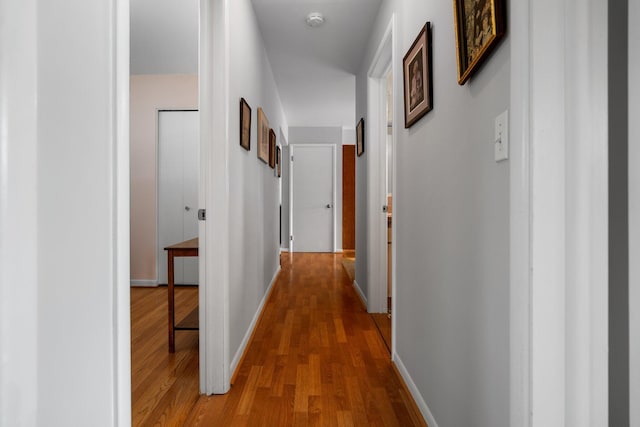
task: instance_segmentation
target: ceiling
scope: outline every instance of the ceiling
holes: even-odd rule
[[[288,122],[290,126],[334,126],[355,127],[355,75],[359,70],[368,38],[382,0],[252,0],[257,18]],[[198,0],[131,0],[131,74],[197,73],[198,17]],[[306,25],[305,18],[311,12],[321,12],[325,18],[324,26],[313,28]]]

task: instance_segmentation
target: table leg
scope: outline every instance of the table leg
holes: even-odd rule
[[[174,302],[175,304],[174,295],[174,255],[173,250],[168,250],[168,344],[170,353],[175,353],[175,323]]]

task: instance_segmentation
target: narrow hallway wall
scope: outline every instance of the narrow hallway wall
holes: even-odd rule
[[[248,338],[249,329],[259,307],[279,267],[279,180],[269,166],[257,158],[257,117],[258,107],[263,109],[271,127],[278,136],[282,130],[286,137],[288,127],[270,65],[268,61],[251,0],[235,0],[229,3],[229,24],[231,29],[242,28],[242,37],[231,37],[229,51],[229,139],[228,143],[230,180],[229,196],[230,214],[229,234],[230,238],[229,292],[230,334],[229,340],[232,365],[238,361],[243,344]],[[239,145],[239,104],[243,96],[252,109],[251,133],[251,150],[247,151]]]
[[[401,370],[406,370],[418,392],[418,405],[433,416],[428,422],[443,426],[507,427],[509,420],[509,161],[494,162],[494,118],[509,108],[510,46],[508,34],[486,62],[463,87],[457,84],[453,9],[451,2],[407,0],[401,1],[388,0],[383,2],[357,82],[357,117],[367,117],[367,72],[393,13],[396,18],[395,45],[397,49],[393,68],[395,83],[395,122],[400,128],[396,148],[396,191],[394,195],[394,227],[396,231],[395,360]],[[402,58],[427,20],[432,23],[433,110],[408,129],[404,129]],[[367,205],[366,189],[367,151],[372,152],[374,142],[367,138],[365,156],[357,158],[358,194],[357,281],[362,288],[374,285],[367,282],[366,261],[361,255],[366,245],[366,218],[363,225],[363,211]]]

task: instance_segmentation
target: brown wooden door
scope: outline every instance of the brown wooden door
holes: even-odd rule
[[[342,206],[343,210],[342,221],[342,244],[343,250],[355,251],[355,206],[356,202],[355,197],[355,145],[343,145],[343,173]]]

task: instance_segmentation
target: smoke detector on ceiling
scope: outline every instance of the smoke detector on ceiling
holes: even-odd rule
[[[325,20],[322,14],[318,12],[312,12],[307,15],[306,20],[307,25],[311,27],[317,27],[321,26],[324,22]]]

